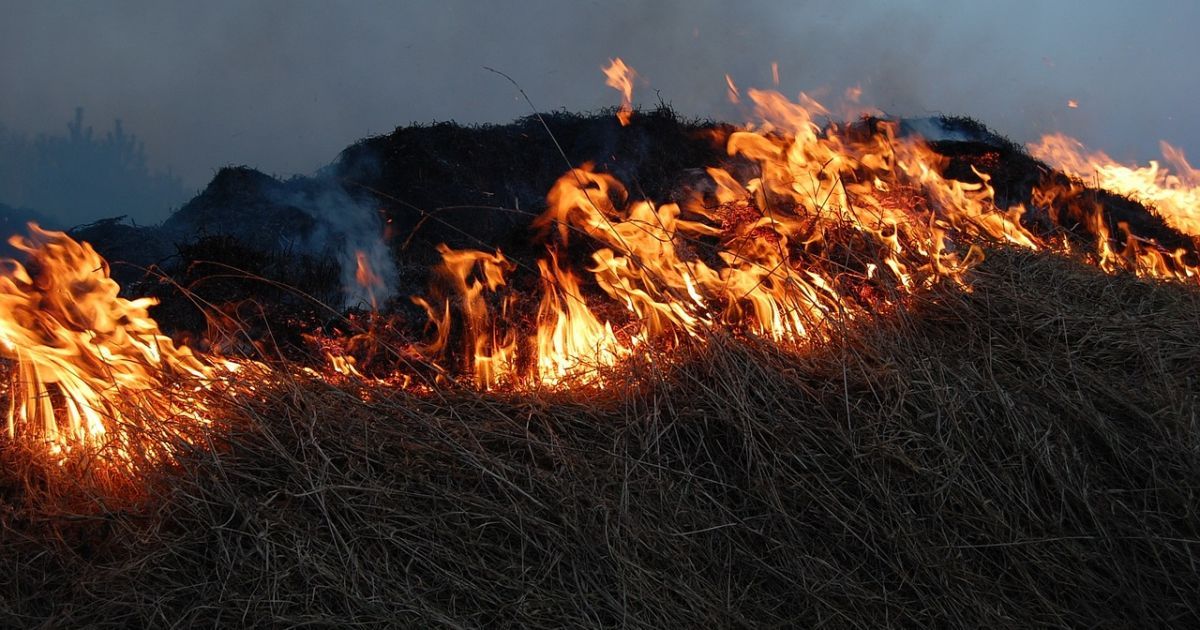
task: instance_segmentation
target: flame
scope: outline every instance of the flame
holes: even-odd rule
[[[357,369],[357,361],[354,356],[338,354],[325,353],[325,357],[329,364],[331,369],[338,374],[348,377],[363,378],[363,374]]]
[[[398,356],[423,360],[441,376],[464,373],[481,389],[603,385],[609,370],[643,351],[703,338],[714,326],[796,345],[832,341],[844,325],[893,309],[941,282],[970,291],[968,272],[989,245],[1078,253],[1080,238],[1090,238],[1080,252],[1106,271],[1194,281],[1198,271],[1183,249],[1172,251],[1108,216],[1093,192],[1079,182],[1043,182],[1033,189],[1032,206],[1048,216],[1059,232],[1035,234],[1027,227],[1025,206],[999,207],[989,174],[973,166],[966,181],[945,177],[949,160],[892,121],[869,119],[845,125],[823,123],[830,111],[804,93],[794,102],[775,92],[747,89],[744,95],[760,122],[723,135],[727,154],[748,168],[708,168],[708,181],[670,204],[634,197],[619,179],[586,163],[563,174],[548,191],[546,210],[534,220],[537,260],[511,260],[500,251],[457,250],[441,244],[428,295],[412,298],[429,317],[424,341],[393,349]],[[204,395],[235,373],[246,391],[256,387],[244,368],[254,362],[200,357],[164,336],[148,312],[153,299],[122,299],[103,259],[88,244],[31,225],[31,236],[9,241],[31,258],[28,266],[9,260],[0,275],[0,355],[10,362],[8,437],[44,445],[52,456],[104,451],[119,469],[168,459],[179,444],[193,441],[214,415]],[[1200,175],[1174,146],[1162,145],[1168,168],[1122,166],[1064,136],[1047,136],[1032,152],[1073,176],[1148,202],[1172,227],[1200,237]],[[321,348],[327,366],[301,372],[337,383],[360,381],[383,387],[410,387],[409,374],[382,376],[363,348],[379,346],[373,312],[371,330]],[[629,124],[634,72],[617,57],[605,71],[609,85],[622,91],[621,124]],[[359,251],[355,279],[368,292],[385,284]],[[739,102],[744,96],[727,74],[730,99]],[[524,299],[513,286],[534,287],[537,299]],[[853,87],[846,97],[856,102],[862,90]]]
[[[514,267],[498,252],[442,250],[442,274],[451,291],[435,305],[421,298],[435,330],[425,352],[444,361],[455,307],[462,313],[468,368],[485,389],[507,381],[547,385],[598,378],[601,367],[613,365],[648,340],[671,344],[683,338],[702,338],[707,328],[720,325],[788,342],[831,339],[838,326],[888,306],[943,279],[962,284],[964,271],[981,258],[977,242],[995,242],[1038,250],[1039,240],[1019,223],[1024,208],[997,209],[987,174],[976,171],[977,184],[947,179],[940,174],[946,162],[918,138],[897,136],[895,124],[881,123],[879,132],[865,135],[841,128],[822,129],[813,118],[828,111],[807,97],[793,104],[774,92],[748,91],[764,124],[729,135],[727,151],[758,164],[757,176],[740,181],[731,171],[709,169],[715,192],[708,196],[697,195],[682,204],[634,200],[620,181],[587,165],[560,176],[547,196],[547,210],[533,222],[547,250],[538,264],[542,290],[532,344],[521,349],[506,327],[512,302],[495,294]],[[591,254],[590,281],[624,311],[631,332],[619,335],[589,307],[577,276],[559,265],[577,239],[600,246]],[[502,314],[491,312],[486,294],[502,305]]]
[[[0,355],[14,363],[9,378],[7,432],[10,439],[23,438],[30,444],[42,444],[51,455],[64,457],[76,451],[102,452],[119,467],[134,468],[136,461],[160,461],[170,455],[179,440],[188,441],[199,427],[209,424],[205,403],[194,394],[209,387],[218,372],[234,372],[242,366],[230,360],[216,368],[198,359],[187,347],[177,347],[160,330],[147,311],[156,302],[150,298],[131,300],[119,297],[119,286],[109,275],[108,265],[89,244],[77,242],[62,232],[48,231],[30,224],[31,237],[13,236],[9,244],[29,255],[29,267],[14,260],[3,261],[7,268],[0,276]]]
[[[362,287],[369,290],[379,288],[383,286],[383,281],[371,268],[369,264],[367,254],[361,250],[357,250],[355,254],[356,258],[356,270],[355,274],[356,282]]]
[[[792,103],[775,93],[750,90],[748,94],[765,123],[760,129],[735,132],[728,139],[728,153],[757,162],[761,175],[743,182],[719,168],[708,171],[717,187],[714,200],[695,199],[685,206],[628,200],[627,190],[614,178],[583,167],[560,178],[548,197],[550,209],[534,224],[566,246],[570,233],[584,234],[606,246],[593,254],[593,277],[601,289],[628,310],[645,336],[696,335],[716,322],[782,340],[828,338],[831,328],[879,305],[858,300],[864,289],[905,292],[929,286],[940,277],[959,279],[967,264],[979,255],[970,252],[971,241],[983,239],[1037,249],[1035,237],[1019,224],[1022,209],[996,209],[986,174],[977,173],[983,183],[970,184],[942,178],[943,159],[917,139],[896,137],[894,126],[884,124],[882,132],[857,141],[836,130],[824,132],[812,119],[824,107]],[[860,244],[859,250],[845,249],[842,263],[834,264],[828,254],[850,240]],[[930,199],[926,205],[909,203],[917,195]],[[877,271],[882,267],[892,271],[887,281]],[[962,242],[950,242],[952,231]]]
[[[724,76],[727,88],[727,97],[730,102],[734,104],[740,103],[740,93],[732,78],[728,73]]]
[[[422,346],[422,353],[431,360],[452,360],[456,350],[447,344],[456,321],[453,314],[461,314],[463,347],[458,351],[465,360],[464,370],[474,375],[476,384],[484,389],[493,389],[502,385],[522,383],[553,385],[566,382],[592,381],[599,368],[611,366],[628,353],[608,323],[601,323],[588,307],[574,275],[559,266],[553,250],[547,251],[547,258],[539,261],[542,294],[536,316],[536,331],[522,348],[509,316],[514,309],[515,295],[498,295],[506,285],[506,275],[516,267],[498,251],[491,253],[475,250],[454,250],[442,245],[439,249],[444,260],[437,270],[436,284],[446,291],[435,308],[425,297],[414,300],[427,311],[434,331],[430,342]],[[491,307],[498,302],[499,311]]]
[[[1042,183],[1033,189],[1033,204],[1048,209],[1051,219],[1058,225],[1076,225],[1095,240],[1092,252],[1094,263],[1106,272],[1126,270],[1144,277],[1167,278],[1185,281],[1197,277],[1196,264],[1187,260],[1186,250],[1179,248],[1171,252],[1154,241],[1134,234],[1126,222],[1118,221],[1114,227],[1120,236],[1115,235],[1105,216],[1104,208],[1094,192],[1076,181],[1064,184],[1051,181]],[[1062,250],[1069,251],[1070,241],[1064,241]]]
[[[1121,164],[1102,152],[1089,153],[1080,141],[1061,134],[1045,135],[1040,141],[1029,147],[1030,153],[1068,175],[1116,193],[1132,197],[1150,206],[1171,226],[1188,235],[1200,237],[1200,171],[1191,166],[1183,151],[1165,142],[1160,143],[1165,165],[1153,159],[1145,166]]]
[[[622,103],[617,114],[619,120],[622,126],[629,126],[632,116],[632,95],[635,79],[638,74],[619,57],[610,60],[610,65],[602,69],[606,77],[606,85],[620,91],[622,95]]]
[[[455,304],[462,318],[465,368],[474,374],[479,385],[488,390],[513,378],[515,374],[516,337],[513,331],[500,332],[486,297],[506,285],[506,274],[513,266],[500,251],[490,253],[474,250],[454,250],[444,245],[438,247],[444,261],[435,271],[441,285],[449,291],[441,298],[441,308],[436,308],[425,298],[414,298],[415,302],[426,310],[435,333],[432,341],[421,347],[420,352],[431,359],[449,356],[452,350],[448,344],[454,322],[452,315]],[[512,295],[502,303],[501,319],[512,303]]]
[[[599,380],[599,370],[616,365],[617,361],[628,355],[630,347],[619,342],[609,322],[601,323],[588,307],[574,275],[558,266],[556,257],[551,253],[548,260],[539,260],[539,268],[543,284],[543,296],[538,307],[538,328],[534,343],[537,360],[537,379],[541,384],[552,385],[575,381],[592,382]]]
[[[982,247],[990,244],[1065,251],[1070,242],[1033,234],[1022,222],[1025,206],[998,207],[989,174],[973,167],[973,182],[943,177],[948,161],[918,136],[900,134],[897,123],[876,120],[868,131],[863,125],[819,125],[829,110],[804,94],[795,103],[776,93],[751,89],[746,94],[762,122],[727,135],[727,153],[755,164],[752,176],[711,167],[712,190],[673,204],[633,198],[621,181],[586,164],[559,177],[547,196],[547,210],[532,223],[546,251],[537,263],[541,293],[530,343],[518,343],[516,304],[507,288],[507,275],[519,268],[497,252],[442,250],[441,278],[450,291],[438,301],[417,300],[428,312],[434,335],[424,347],[428,357],[445,361],[455,354],[446,348],[458,315],[462,315],[465,367],[483,389],[516,384],[551,386],[602,381],[603,368],[615,365],[644,343],[674,344],[685,338],[702,339],[709,328],[719,326],[793,343],[830,340],[844,324],[887,309],[941,281],[969,289],[964,273],[982,258]],[[1065,192],[1039,187],[1033,198],[1060,225],[1082,222],[1095,241],[1094,261],[1107,272],[1128,269],[1147,276],[1187,278],[1196,271],[1183,263],[1183,251],[1170,253],[1121,224],[1110,230],[1099,204],[1071,218],[1065,208],[1081,206]],[[592,284],[623,312],[621,333],[592,309],[582,286]],[[592,251],[586,277],[560,265],[577,241]],[[731,94],[738,91],[727,76]]]
[[[376,291],[384,288],[385,284],[382,278],[374,272],[369,263],[368,257],[367,253],[361,250],[356,250],[355,255],[356,260],[355,279],[358,285],[366,291],[366,295],[371,306],[371,311],[376,311],[378,308],[376,297]]]

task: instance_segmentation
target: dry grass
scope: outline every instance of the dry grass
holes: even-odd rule
[[[971,627],[1193,625],[1200,623],[1200,429],[1198,411],[1200,292],[1103,274],[1068,261],[1023,253],[995,252],[973,276],[974,293],[940,290],[893,319],[857,330],[828,348],[799,352],[716,337],[704,346],[628,369],[624,386],[571,394],[492,395],[445,389],[433,395],[376,392],[370,404],[341,389],[316,384],[279,389],[270,403],[245,409],[226,445],[196,453],[155,481],[153,495],[133,507],[81,510],[24,501],[15,493],[0,509],[0,626],[401,626],[874,627],[891,625]]]

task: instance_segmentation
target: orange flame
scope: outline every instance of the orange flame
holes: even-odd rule
[[[443,271],[462,310],[470,366],[481,386],[492,387],[506,378],[552,385],[565,381],[594,378],[600,367],[613,365],[645,340],[700,336],[707,327],[720,324],[782,340],[818,340],[830,337],[834,327],[944,278],[961,283],[963,271],[980,258],[974,242],[989,241],[1038,249],[1037,239],[1020,224],[1021,208],[1002,210],[996,207],[987,175],[977,171],[978,184],[942,178],[944,160],[918,139],[897,137],[894,126],[883,122],[880,133],[857,139],[842,129],[822,130],[812,119],[825,108],[808,99],[795,104],[772,92],[749,91],[764,123],[760,129],[735,132],[728,138],[728,151],[757,163],[759,176],[743,181],[720,169],[709,169],[714,186],[711,197],[696,196],[682,205],[633,200],[621,182],[586,165],[562,176],[549,191],[547,211],[533,223],[546,242],[547,254],[539,263],[543,289],[533,346],[521,352],[510,333],[502,335],[483,295],[505,284],[504,274],[515,269],[499,254],[443,249]],[[602,245],[592,255],[591,278],[600,289],[624,309],[635,330],[622,339],[588,307],[576,276],[558,266],[561,254],[580,236]],[[450,298],[436,308],[422,299],[436,333],[426,349],[435,356],[444,351],[452,322]],[[838,250],[841,260],[835,263],[829,252]],[[471,279],[479,271],[487,282]]]
[[[325,353],[325,357],[333,371],[343,376],[350,377],[363,378],[363,374],[357,369],[357,361],[353,356],[341,355],[337,355],[330,353]]]
[[[668,346],[720,326],[793,344],[833,340],[843,325],[884,311],[941,282],[969,288],[966,274],[987,244],[1064,251],[1071,246],[1067,238],[1037,236],[1022,224],[1025,207],[999,208],[988,173],[972,168],[969,182],[944,177],[948,161],[919,137],[900,134],[897,123],[876,120],[846,125],[819,124],[829,111],[803,93],[795,103],[777,93],[751,89],[745,93],[761,121],[726,136],[726,152],[754,169],[708,169],[705,183],[674,204],[634,198],[620,181],[585,164],[562,175],[547,193],[547,209],[532,223],[545,250],[537,261],[539,300],[518,300],[509,277],[523,267],[498,251],[454,250],[444,245],[429,296],[413,298],[429,317],[427,341],[405,346],[400,355],[421,356],[434,365],[459,365],[481,389],[604,383],[605,372],[653,343]],[[10,260],[0,278],[0,355],[12,362],[7,423],[9,439],[28,436],[58,457],[83,448],[110,451],[120,466],[164,459],[209,422],[210,411],[200,394],[214,387],[222,373],[242,370],[243,362],[203,361],[185,347],[176,347],[147,313],[153,299],[122,299],[103,259],[88,245],[31,225],[32,236],[9,241],[30,256],[29,267]],[[1179,150],[1164,143],[1163,152],[1172,168],[1123,166],[1063,136],[1049,136],[1032,151],[1072,175],[1147,201],[1175,228],[1200,237],[1200,175]],[[1102,269],[1194,281],[1197,275],[1181,250],[1169,252],[1123,223],[1110,224],[1101,206],[1077,183],[1035,187],[1032,203],[1059,225],[1080,225],[1096,242],[1087,254]],[[410,384],[409,377],[369,378],[353,357],[330,349],[322,378]],[[628,125],[634,74],[618,57],[605,71],[609,84],[622,91],[621,123]],[[359,251],[355,279],[367,290],[384,284]],[[563,263],[586,256],[591,260],[583,272]],[[726,75],[731,100],[741,100],[741,93]]]
[[[617,114],[619,120],[622,126],[626,126],[630,124],[632,116],[632,95],[635,79],[638,74],[619,57],[610,60],[610,65],[602,69],[606,77],[606,85],[620,91],[622,95],[622,103]]]
[[[0,354],[14,363],[9,382],[8,435],[44,444],[51,455],[64,456],[78,449],[106,452],[106,458],[128,468],[137,460],[159,461],[170,454],[177,440],[188,440],[196,427],[208,424],[205,405],[193,394],[207,387],[219,370],[201,361],[186,347],[177,347],[160,330],[146,310],[156,302],[150,298],[130,300],[118,296],[119,286],[109,275],[108,265],[87,243],[78,243],[62,232],[47,231],[30,224],[31,237],[14,236],[9,243],[30,256],[29,268],[14,260],[4,261],[8,269],[0,277]],[[226,361],[220,371],[237,370],[240,364]]]
[[[546,246],[546,256],[538,262],[542,294],[530,345],[519,345],[510,320],[513,298],[495,293],[515,267],[499,253],[442,249],[444,277],[451,279],[453,297],[435,307],[422,299],[436,333],[426,349],[430,356],[444,356],[456,302],[462,312],[467,361],[482,388],[517,382],[545,385],[599,381],[602,367],[614,365],[650,339],[671,343],[683,337],[699,338],[709,326],[726,326],[783,341],[817,341],[831,338],[836,328],[945,280],[967,288],[964,272],[982,258],[980,245],[993,244],[1038,249],[1063,247],[1035,235],[1021,223],[1025,207],[998,208],[989,175],[973,168],[974,183],[943,177],[947,161],[918,137],[898,135],[897,124],[880,120],[869,134],[853,127],[821,126],[814,119],[829,112],[804,94],[794,103],[773,92],[747,91],[762,123],[728,135],[727,152],[757,164],[756,175],[741,179],[728,170],[708,169],[712,189],[680,203],[657,204],[648,200],[633,200],[620,181],[587,165],[562,175],[547,195],[547,210],[533,222]],[[1098,208],[1086,217],[1088,232],[1096,237],[1096,262],[1106,270],[1128,269],[1160,277],[1191,277],[1195,271],[1182,265],[1182,252],[1169,254],[1120,225],[1124,246],[1118,246]],[[572,243],[582,237],[600,246],[591,254],[590,281],[625,311],[629,329],[620,336],[588,306],[579,277],[559,265]],[[1065,201],[1038,190],[1034,203],[1062,206]],[[484,294],[502,306],[498,316]]]
[[[1059,225],[1073,224],[1079,226],[1095,240],[1092,255],[1096,265],[1107,272],[1127,270],[1140,276],[1184,280],[1195,278],[1197,273],[1194,263],[1189,262],[1183,249],[1170,252],[1154,241],[1134,234],[1126,222],[1120,221],[1114,226],[1121,237],[1116,239],[1104,213],[1104,208],[1094,193],[1078,182],[1063,184],[1051,181],[1044,182],[1033,189],[1032,199],[1034,204],[1048,209],[1050,217]],[[1064,248],[1069,247],[1069,242],[1064,244]]]
[[[415,302],[426,310],[435,331],[434,338],[430,343],[420,348],[421,353],[432,358],[445,356],[452,350],[448,345],[454,323],[452,304],[458,304],[463,322],[464,356],[467,370],[474,373],[478,384],[488,390],[513,378],[515,374],[516,337],[513,331],[499,333],[486,297],[506,284],[505,274],[514,266],[498,251],[493,254],[474,250],[453,250],[443,244],[439,248],[444,262],[436,269],[440,283],[448,287],[450,293],[441,299],[441,308],[437,309],[424,298],[414,298]],[[501,317],[511,304],[511,300],[504,300]]]
[[[740,93],[732,78],[729,74],[725,74],[725,79],[727,87],[727,97],[730,102],[734,104],[740,103]]]
[[[830,326],[866,310],[856,297],[866,285],[881,285],[880,267],[889,269],[897,288],[907,292],[930,284],[940,277],[958,278],[975,254],[966,255],[973,240],[984,239],[1036,248],[1035,237],[1019,224],[1021,209],[997,210],[985,175],[977,172],[983,183],[969,184],[943,178],[939,173],[944,160],[918,140],[896,137],[891,127],[862,141],[847,141],[839,133],[825,133],[812,121],[812,111],[824,111],[788,102],[777,94],[752,90],[748,93],[766,122],[761,130],[735,132],[728,139],[728,152],[758,162],[761,176],[743,182],[719,168],[708,171],[716,185],[715,200],[695,199],[685,207],[641,201],[627,203],[628,192],[616,179],[584,167],[561,177],[549,195],[549,210],[534,224],[546,231],[554,227],[563,246],[572,228],[606,246],[594,254],[593,279],[612,298],[625,306],[647,336],[675,333],[694,335],[716,321],[779,339],[801,340],[827,337]],[[836,234],[843,239],[850,228],[864,245],[862,252],[845,252],[851,264],[834,265],[821,253],[840,244],[828,239]],[[923,207],[906,202],[895,191],[919,193],[934,202]],[[695,251],[706,244],[713,250],[709,256],[697,256]],[[947,242],[951,231],[961,235],[962,243]]]
[[[1135,198],[1151,206],[1171,226],[1186,234],[1200,237],[1200,171],[1191,166],[1183,151],[1165,142],[1159,143],[1166,166],[1154,160],[1143,166],[1121,164],[1102,152],[1088,153],[1082,143],[1064,134],[1045,135],[1040,141],[1029,147],[1030,153],[1066,174],[1110,191]]]
[[[554,385],[565,382],[580,381],[588,382],[597,380],[600,369],[613,366],[629,353],[629,348],[620,343],[608,322],[602,324],[588,307],[574,275],[558,266],[556,258],[552,252],[548,260],[539,260],[539,268],[543,282],[543,294],[538,311],[538,328],[534,343],[537,360],[537,380],[543,384]]]
[[[361,250],[355,252],[356,260],[356,268],[355,277],[358,284],[362,287],[369,290],[379,288],[383,286],[383,281],[371,268],[368,261],[367,254]]]
[[[356,262],[355,277],[357,284],[366,291],[368,300],[373,311],[377,310],[378,306],[376,298],[376,291],[382,289],[385,285],[383,279],[374,272],[369,263],[367,253],[361,250],[355,251]]]

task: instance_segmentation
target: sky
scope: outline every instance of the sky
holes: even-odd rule
[[[484,67],[501,70],[518,82],[539,109],[589,111],[619,103],[618,93],[605,86],[601,67],[618,55],[639,72],[634,103],[652,107],[661,99],[685,115],[741,121],[750,117],[726,101],[725,73],[741,86],[771,87],[771,62],[779,62],[782,92],[794,98],[801,90],[833,100],[849,86],[862,86],[862,102],[896,115],[962,114],[974,117],[1018,142],[1035,141],[1043,132],[1062,131],[1119,159],[1156,158],[1160,138],[1200,155],[1200,121],[1193,115],[1200,92],[1200,74],[1192,65],[1200,56],[1200,2],[1060,1],[950,2],[945,0],[739,1],[695,0],[630,1],[508,0],[279,1],[209,0],[204,2],[0,0],[0,123],[18,132],[62,132],[77,105],[100,130],[117,118],[144,140],[153,167],[174,169],[190,188],[200,189],[221,166],[243,163],[280,176],[312,173],[357,139],[414,122],[504,123],[531,112],[512,85]]]

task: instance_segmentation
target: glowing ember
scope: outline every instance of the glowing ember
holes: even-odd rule
[[[623,100],[617,114],[619,120],[622,126],[629,126],[632,116],[632,94],[635,80],[637,73],[620,58],[610,59],[610,65],[603,69],[607,85],[621,92]]]

